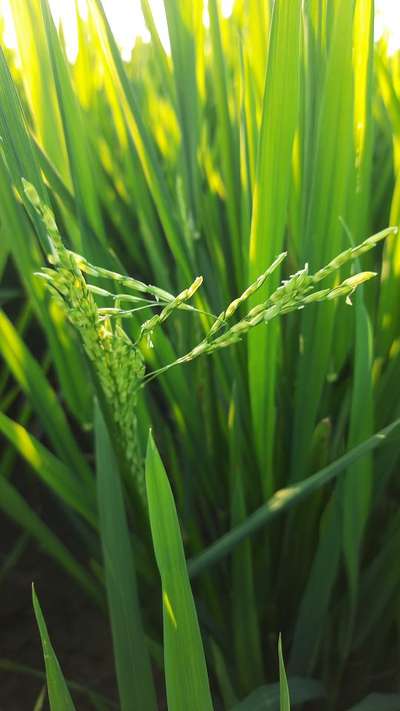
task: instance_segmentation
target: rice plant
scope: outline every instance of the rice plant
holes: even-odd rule
[[[79,45],[75,61],[68,61],[62,32],[55,25],[47,0],[10,0],[18,41],[17,54],[3,46],[0,56],[0,273],[2,277],[0,323],[0,431],[5,438],[0,467],[1,510],[38,543],[104,613],[104,624],[111,627],[120,709],[234,709],[238,711],[273,708],[400,709],[397,666],[400,521],[396,505],[400,423],[398,388],[400,369],[398,196],[399,56],[389,54],[385,38],[374,44],[374,0],[237,0],[229,17],[223,16],[218,0],[209,0],[206,24],[203,1],[164,0],[170,47],[162,45],[149,1],[140,3],[152,41],[136,43],[129,61],[123,60],[100,0],[87,0],[85,17],[77,14]],[[79,689],[62,676],[62,650],[52,645],[37,597],[32,597],[44,652],[50,709],[79,709]],[[20,461],[42,482],[71,533],[63,541],[26,501],[18,474]],[[93,695],[93,708],[109,707]]]

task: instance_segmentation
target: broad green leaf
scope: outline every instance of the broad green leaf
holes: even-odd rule
[[[379,711],[397,711],[400,707],[400,694],[393,694],[371,693],[364,699],[355,705],[348,709],[348,711]]]
[[[202,22],[202,1],[194,0],[188,4],[185,0],[164,0],[164,4],[169,35],[175,87],[176,107],[179,120],[181,139],[180,143],[181,173],[183,178],[184,196],[188,213],[188,218],[194,221],[194,230],[196,229],[199,197],[199,179],[200,175],[197,160],[200,122],[199,118],[199,93],[197,89],[196,76],[197,53],[200,49],[196,42],[196,34]],[[187,235],[187,244],[189,251],[193,251],[193,235]]]
[[[218,683],[223,703],[226,708],[230,708],[236,705],[238,700],[231,681],[229,671],[225,662],[224,656],[220,649],[214,640],[210,640],[210,650],[212,657],[213,670]]]
[[[356,243],[368,229],[370,206],[368,196],[371,190],[371,176],[373,143],[372,139],[373,123],[372,119],[373,87],[374,33],[374,15],[375,5],[374,0],[356,0],[354,13],[353,56],[354,78],[354,121],[353,126],[355,150],[355,189],[354,212],[352,220],[352,229]]]
[[[346,190],[350,174],[353,136],[352,113],[352,52],[353,0],[339,0],[333,8],[332,34],[320,101],[315,143],[312,149],[313,163],[310,193],[307,203],[308,211],[304,227],[305,233],[301,246],[300,263],[310,262],[312,268],[317,268],[342,248],[343,230],[339,217],[345,218],[348,199]],[[310,309],[303,314],[301,329],[302,347],[298,358],[293,433],[293,442],[291,448],[291,481],[299,481],[309,472],[310,444],[322,391],[330,363],[336,306],[332,304],[323,304],[319,310]]]
[[[195,711],[212,711],[213,707],[210,693],[208,677],[201,636],[194,602],[188,576],[179,523],[172,494],[167,475],[150,432],[148,443],[146,462],[146,484],[151,528],[156,559],[161,578],[162,590],[164,641],[164,658],[168,705],[169,711],[185,711],[189,708]]]
[[[129,711],[133,707],[151,711],[157,708],[149,656],[145,639],[137,586],[135,566],[126,515],[123,494],[115,456],[110,439],[100,408],[96,405],[95,414],[97,488],[100,533],[104,562],[106,587],[111,626],[120,701],[123,711]]]
[[[32,0],[28,4],[23,0],[12,0],[10,4],[12,11],[22,69],[21,74],[26,94],[34,121],[35,131],[42,145],[65,178],[69,180],[65,143],[60,114],[52,73],[50,58],[46,41],[45,31],[40,12],[40,0]]]
[[[242,286],[244,267],[242,258],[240,224],[241,224],[238,173],[239,168],[237,140],[229,113],[228,90],[228,79],[222,44],[219,13],[217,0],[210,0],[208,7],[210,18],[210,27],[212,47],[212,66],[216,104],[218,115],[218,134],[221,145],[221,160],[223,168],[223,175],[225,186],[225,199],[230,231],[230,257],[233,263],[233,269],[236,276],[236,285]]]
[[[354,463],[343,479],[342,497],[343,503],[343,549],[349,582],[350,590],[350,600],[351,618],[355,611],[362,542],[366,523],[371,504],[373,466],[371,456]],[[362,291],[355,296],[356,321],[354,371],[352,402],[350,416],[349,447],[367,438],[373,431],[373,387],[371,374],[373,358],[372,329],[369,317],[364,303]]]
[[[400,582],[400,574],[396,563],[400,541],[400,515],[396,513],[385,531],[386,540],[384,545],[380,545],[376,554],[362,572],[360,580],[360,601],[358,612],[354,644],[357,649],[368,640],[374,641],[374,634],[377,626],[381,626],[385,613],[391,608],[396,610],[397,602],[397,593]],[[381,585],[384,579],[385,584]]]
[[[280,697],[280,711],[290,711],[291,704],[290,703],[290,696],[288,684],[286,674],[284,661],[283,656],[281,635],[279,635],[278,645],[279,667],[279,675]]]
[[[397,78],[397,66],[386,53],[379,51],[376,55],[377,80],[380,88],[381,99],[386,109],[390,123],[390,140],[394,142],[392,158],[395,176],[394,188],[389,188],[392,192],[389,219],[390,224],[400,225],[400,182],[398,169],[400,157],[400,105]],[[394,339],[398,336],[399,304],[399,283],[398,279],[400,260],[400,241],[397,236],[393,236],[385,246],[383,255],[382,274],[382,283],[380,292],[379,315],[379,347],[381,355],[386,355]]]
[[[280,706],[280,684],[276,683],[260,687],[254,691],[245,699],[239,704],[232,709],[232,711],[278,711]],[[313,679],[298,677],[288,677],[288,685],[292,706],[303,704],[307,702],[325,698],[325,692],[321,683]]]
[[[152,42],[155,50],[156,59],[164,87],[168,89],[171,101],[174,102],[174,95],[172,83],[172,77],[169,68],[167,55],[162,43],[154,20],[155,14],[153,14],[149,0],[141,0],[141,7],[146,25],[150,33]]]
[[[342,515],[338,496],[334,493],[327,505],[321,520],[320,533],[314,558],[297,614],[289,663],[289,674],[306,674],[311,673],[316,661],[319,645],[323,635],[333,587],[336,577],[340,558],[342,522]]]
[[[248,692],[263,681],[263,664],[259,626],[258,621],[251,545],[250,541],[245,541],[237,547],[232,556],[232,599],[233,631],[236,657],[240,684],[243,692]],[[240,413],[238,399],[234,388],[229,411],[230,479],[230,510],[231,526],[235,527],[246,519],[245,488],[242,449],[244,442],[241,436]],[[248,650],[243,657],[243,649]]]
[[[290,179],[290,159],[298,117],[299,85],[300,14],[301,4],[298,0],[276,0],[273,5],[258,152],[256,177],[253,197],[248,279],[251,283],[282,250],[286,221]],[[266,329],[258,329],[249,336],[249,383],[255,442],[259,458],[264,496],[271,495],[274,488],[273,451],[275,428],[275,403],[279,334],[279,327],[274,323]],[[278,273],[268,286],[269,294],[277,285]]]
[[[49,637],[46,625],[34,587],[32,587],[32,596],[35,615],[40,634],[41,639],[46,670],[46,675],[48,692],[50,707],[50,711],[75,711],[74,705]]]

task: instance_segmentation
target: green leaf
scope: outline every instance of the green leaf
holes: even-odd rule
[[[49,384],[40,366],[21,339],[18,333],[4,312],[0,312],[0,352],[17,382],[30,401],[33,408],[40,418],[44,428],[57,453],[68,465],[73,475],[82,479],[90,487],[93,481],[91,472],[75,441],[63,410],[54,391]]]
[[[33,536],[44,550],[60,564],[81,586],[85,591],[95,599],[97,603],[102,604],[103,599],[98,587],[91,577],[59,539],[30,507],[15,487],[2,476],[0,476],[0,507],[8,517]]]
[[[202,2],[195,0],[189,3],[184,0],[165,0],[164,4],[166,15],[173,67],[173,76],[175,87],[176,105],[181,134],[180,149],[181,167],[186,205],[192,220],[197,221],[197,211],[199,199],[199,174],[197,159],[199,136],[199,95],[196,82],[196,67],[197,53],[200,49],[195,41],[197,28],[202,24]],[[193,250],[193,237],[187,241],[189,251]]]
[[[245,699],[239,704],[232,709],[232,711],[278,711],[280,706],[280,683],[275,683],[259,687],[254,691]],[[325,692],[322,684],[318,681],[313,679],[298,677],[289,677],[288,684],[292,706],[303,704],[309,701],[321,699],[325,697]]]
[[[43,225],[36,215],[29,212],[37,237],[32,232],[32,226],[24,210],[17,200],[13,189],[14,185],[22,196],[21,177],[26,178],[34,185],[42,199],[48,204],[48,194],[41,177],[40,170],[19,99],[3,54],[0,49],[0,129],[3,140],[4,158],[0,160],[0,207],[2,226],[2,238],[9,249],[31,303],[47,336],[52,356],[68,405],[78,420],[87,421],[90,411],[87,382],[83,365],[83,358],[75,339],[69,338],[65,318],[60,309],[49,306],[44,286],[34,274],[43,264],[43,255],[39,244],[46,254],[49,250],[49,244]],[[45,114],[50,110],[46,105]]]
[[[40,0],[31,0],[28,4],[22,0],[11,0],[11,7],[17,38],[18,50],[22,67],[21,75],[30,111],[34,118],[34,127],[41,144],[64,175],[69,179],[65,144],[61,120],[54,83],[44,27],[40,10]],[[28,179],[28,175],[22,174]]]
[[[371,503],[373,476],[372,460],[370,456],[360,460],[352,465],[343,480],[342,496],[343,514],[343,549],[350,590],[350,620],[348,633],[351,629],[351,622],[355,612],[358,589],[358,582],[362,541]],[[365,440],[373,431],[373,386],[371,373],[373,361],[372,327],[363,299],[363,294],[360,289],[355,298],[356,321],[353,390],[350,418],[349,446],[353,446],[359,442]]]
[[[391,694],[371,693],[364,699],[355,705],[348,709],[348,711],[398,711],[400,707],[400,694]]]
[[[67,467],[23,427],[0,412],[0,431],[15,448],[18,452],[29,464],[43,482],[66,504],[82,515],[92,526],[96,527],[96,516],[92,494],[94,494],[94,487],[85,487],[73,476]]]
[[[71,174],[78,210],[78,217],[80,221],[82,243],[79,248],[88,259],[95,259],[100,253],[98,243],[105,240],[99,200],[95,187],[92,169],[93,163],[91,159],[85,124],[82,119],[81,109],[72,86],[68,64],[60,44],[47,0],[41,0],[41,7],[51,63],[64,131]],[[83,214],[88,219],[97,236],[97,240],[93,240],[93,233],[85,230],[85,221]]]
[[[380,544],[373,560],[366,566],[362,572],[360,584],[360,600],[358,612],[355,640],[354,644],[356,648],[366,644],[369,639],[373,642],[376,627],[381,625],[385,614],[388,610],[397,608],[397,593],[400,582],[400,573],[397,563],[400,540],[400,514],[396,513],[388,526],[384,531],[385,541],[384,545]],[[385,584],[381,585],[384,579]]]
[[[51,711],[75,711],[75,707],[72,700],[55,653],[50,640],[44,618],[33,585],[32,592],[33,605],[36,619],[39,629],[41,639],[46,670],[46,674],[48,691],[50,707]]]
[[[115,456],[104,420],[98,404],[95,409],[96,455],[97,486],[100,532],[103,554],[107,595],[110,616],[121,710],[128,711],[134,708],[150,711],[157,708],[149,656],[145,638],[138,594],[135,567],[123,497],[123,493]]]
[[[190,576],[194,577],[208,567],[227,555],[242,541],[267,523],[273,518],[292,507],[336,477],[355,461],[376,448],[390,441],[390,435],[400,427],[400,419],[397,419],[388,426],[351,450],[334,462],[300,483],[278,491],[262,506],[247,517],[245,521],[227,533],[197,556],[189,565]]]
[[[153,198],[170,247],[180,267],[184,279],[189,282],[192,274],[188,252],[182,238],[182,232],[176,216],[171,208],[173,200],[164,177],[152,137],[146,127],[138,96],[134,86],[130,83],[122,61],[118,47],[106,17],[100,0],[92,0],[97,11],[96,18],[96,26],[100,35],[104,40],[104,44],[107,48],[107,57],[113,80],[118,88],[119,99],[129,113],[128,125]]]
[[[278,645],[279,667],[279,675],[280,697],[280,711],[290,711],[290,697],[288,684],[286,674],[283,656],[281,635],[279,635]]]
[[[232,603],[233,631],[238,677],[242,692],[248,692],[260,684],[263,679],[263,664],[254,580],[251,542],[247,539],[233,552],[231,577],[232,583]],[[243,457],[244,441],[241,435],[242,430],[236,388],[234,388],[228,416],[230,476],[230,518],[232,527],[236,526],[246,519],[245,489]],[[247,650],[247,654],[243,656],[243,649]]]
[[[166,472],[150,431],[148,443],[146,461],[146,484],[151,528],[155,553],[162,584],[164,643],[164,654],[168,707],[169,711],[212,711],[213,707],[210,692],[202,641],[194,602],[189,580],[178,518],[172,493]]]
[[[3,584],[11,570],[18,564],[21,557],[25,550],[30,539],[28,532],[24,532],[19,535],[15,543],[11,547],[2,561],[0,567],[0,586]]]
[[[240,227],[240,192],[238,178],[239,171],[237,138],[229,113],[229,105],[228,74],[223,51],[218,4],[216,0],[210,0],[208,7],[210,19],[210,29],[212,48],[211,54],[213,78],[213,89],[215,93],[216,107],[218,118],[217,128],[219,141],[221,145],[221,158],[226,195],[226,205],[230,234],[230,241],[231,256],[236,277],[236,283],[240,290],[243,280],[244,265],[242,255]]]
[[[93,703],[93,707],[97,710],[104,711],[117,708],[115,703],[87,687],[74,681],[67,679],[66,682],[69,689],[78,695],[86,697],[89,701]],[[46,673],[29,666],[17,663],[7,659],[0,658],[0,669],[3,671],[20,675],[23,677],[30,677],[42,681],[46,679]],[[46,693],[46,686],[44,690]]]
[[[286,222],[290,180],[291,154],[298,117],[300,79],[299,66],[301,0],[276,0],[273,7],[258,154],[257,170],[253,198],[249,259],[249,283],[253,282],[282,250]],[[249,334],[249,382],[255,441],[260,460],[263,494],[267,496],[272,494],[274,476],[272,467],[275,426],[275,390],[276,386],[279,336],[279,326],[275,323]],[[269,293],[277,286],[279,273],[270,280]],[[252,299],[251,306],[258,302]]]
[[[307,208],[300,254],[301,265],[308,261],[313,270],[333,257],[342,248],[343,230],[339,217],[346,217],[348,198],[347,189],[351,166],[353,129],[352,120],[352,54],[353,0],[339,0],[332,3],[330,23],[331,37],[326,68],[322,84],[320,102],[316,109],[317,125],[315,132],[315,144],[308,147],[313,161],[309,192],[303,195]],[[337,305],[332,303],[323,305],[318,310],[310,309],[302,316],[301,333],[303,346],[297,359],[298,364],[296,384],[293,435],[291,450],[291,481],[297,481],[306,476],[309,470],[310,446],[317,416],[319,403],[332,355],[333,333]]]
[[[315,663],[319,644],[322,639],[333,586],[337,575],[340,558],[342,522],[342,515],[338,496],[335,491],[328,503],[321,519],[320,534],[311,569],[308,576],[306,586],[298,609],[293,637],[289,666],[289,673],[310,673]]]

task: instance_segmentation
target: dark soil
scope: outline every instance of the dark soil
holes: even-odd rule
[[[0,659],[16,664],[28,666],[33,670],[43,672],[44,666],[41,646],[31,601],[31,586],[33,581],[46,619],[50,636],[65,677],[79,683],[115,702],[116,697],[111,638],[106,617],[58,566],[39,550],[34,541],[30,541],[17,564],[0,582]],[[27,673],[0,668],[0,711],[32,711],[38,696],[43,688],[44,680]],[[3,516],[0,520],[0,567],[20,534],[18,529]],[[72,692],[78,711],[93,711],[93,705],[85,694]],[[43,709],[49,709],[46,701]]]

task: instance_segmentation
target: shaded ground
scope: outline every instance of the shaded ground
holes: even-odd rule
[[[42,651],[31,602],[31,584],[34,582],[47,623],[50,635],[66,678],[76,681],[112,699],[116,698],[111,640],[106,618],[59,568],[45,555],[40,552],[34,542],[29,542],[17,566],[0,582],[0,658],[43,671]],[[43,680],[26,674],[0,669],[0,711],[31,711],[43,686]],[[0,520],[0,566],[19,534],[18,530],[2,516]],[[74,694],[79,711],[93,711],[93,706],[86,696]]]

